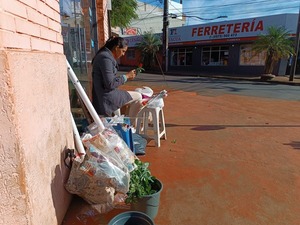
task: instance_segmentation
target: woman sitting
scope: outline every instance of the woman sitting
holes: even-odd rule
[[[119,109],[124,105],[129,104],[129,110],[128,115],[131,119],[132,124],[135,124],[135,119],[137,114],[140,110],[142,106],[142,97],[141,93],[134,91],[127,91],[118,89],[118,87],[126,83],[126,81],[134,79],[136,75],[136,71],[132,70],[125,74],[119,76],[117,75],[118,69],[118,64],[116,60],[125,55],[128,47],[126,41],[121,37],[110,37],[107,41],[103,47],[99,49],[92,61],[92,77],[93,81],[92,94],[93,95],[92,102],[93,105],[98,114],[104,116],[113,116],[115,111]]]

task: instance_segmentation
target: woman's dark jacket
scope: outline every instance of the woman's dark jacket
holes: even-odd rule
[[[117,76],[118,66],[117,62],[109,49],[105,48],[95,56],[93,63],[93,68],[92,77],[93,81],[92,96],[92,103],[95,109],[99,115],[106,116],[112,116],[113,112],[121,107],[131,100],[133,99],[128,92],[124,90],[119,90],[118,87],[124,84],[125,80],[123,76]]]

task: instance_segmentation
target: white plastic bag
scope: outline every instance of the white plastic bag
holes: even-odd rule
[[[143,88],[137,88],[134,90],[142,94],[144,98],[145,97],[147,98],[152,97],[153,93],[154,93],[152,89],[149,87],[143,86]]]
[[[167,96],[167,92],[168,91],[164,90],[162,91],[157,95],[152,97],[147,103],[147,107],[152,108],[160,107],[160,108],[164,107],[164,103],[163,98],[165,98]]]
[[[134,161],[136,157],[129,147],[128,146],[124,141],[117,133],[111,125],[107,123],[105,123],[105,129],[101,132],[94,136],[89,135],[85,135],[82,139],[84,146],[89,147],[91,143],[93,145],[100,150],[113,157],[119,162],[123,164],[128,171],[131,172],[135,167]],[[118,168],[122,168],[121,164]]]

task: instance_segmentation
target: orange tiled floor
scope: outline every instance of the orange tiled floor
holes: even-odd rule
[[[155,147],[153,141],[148,144],[145,156],[139,157],[143,161],[148,161],[153,174],[159,178],[164,184],[159,212],[155,220],[156,225],[214,225],[218,224],[227,225],[241,224],[245,225],[262,224],[283,224],[296,225],[300,224],[300,124],[300,104],[297,102],[232,95],[210,96],[201,96],[191,92],[174,91],[170,90],[165,102],[164,110],[167,127],[167,140],[162,141],[160,148]],[[88,205],[75,197],[65,217],[64,225],[77,225],[81,224],[96,225],[107,224],[110,219],[123,210],[113,210],[109,213],[100,215],[92,211]]]

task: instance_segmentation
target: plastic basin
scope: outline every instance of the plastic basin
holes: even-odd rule
[[[112,219],[109,223],[108,225],[155,225],[153,221],[149,216],[144,213],[136,211],[129,211],[127,212],[126,212],[119,214]]]

